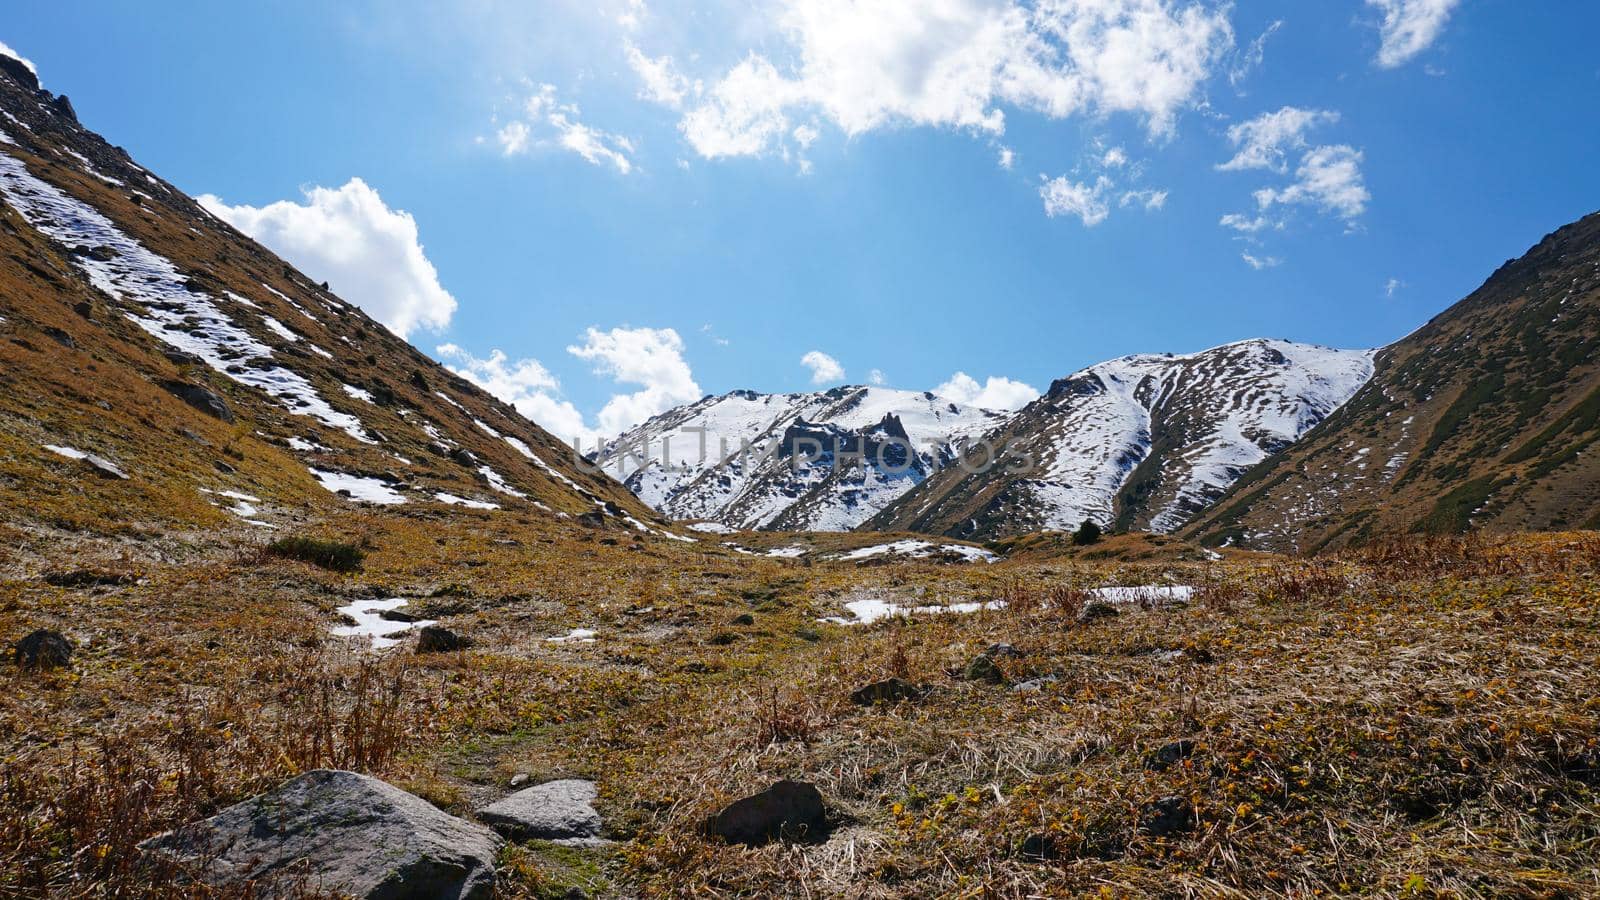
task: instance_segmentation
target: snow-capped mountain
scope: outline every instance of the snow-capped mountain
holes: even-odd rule
[[[606,445],[592,457],[606,473],[620,479],[650,506],[675,518],[713,520],[735,528],[838,531],[855,528],[955,457],[957,445],[1003,424],[1010,414],[953,403],[930,393],[857,386],[814,393],[770,394],[740,391],[709,397],[658,415]]]
[[[1004,463],[947,467],[865,523],[867,528],[920,531],[987,538],[1039,529],[1068,530],[1089,519],[1104,525],[1164,532],[1176,530],[1217,499],[1248,469],[1288,446],[1343,404],[1373,375],[1373,354],[1272,340],[1247,340],[1188,355],[1136,355],[1098,364],[1054,383],[1048,392],[984,439],[991,449],[1005,448]]]

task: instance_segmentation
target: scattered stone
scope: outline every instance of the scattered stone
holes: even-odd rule
[[[1197,747],[1196,741],[1190,739],[1182,739],[1168,743],[1149,755],[1145,762],[1145,767],[1150,770],[1161,771],[1168,769],[1191,756]]]
[[[419,621],[418,617],[398,609],[385,609],[378,612],[379,618],[387,621],[405,623],[411,623]]]
[[[1038,693],[1043,691],[1045,687],[1058,682],[1058,677],[1054,675],[1048,675],[1015,684],[1012,688],[1013,692],[1026,693]]]
[[[220,459],[213,459],[213,467],[219,472],[226,475],[235,474],[237,470],[230,464]]]
[[[94,308],[92,303],[86,300],[75,303],[73,309],[76,314],[85,319],[93,319]]]
[[[1114,618],[1120,615],[1119,611],[1114,605],[1104,602],[1092,602],[1087,604],[1077,617],[1077,621],[1081,624],[1086,624],[1105,619]]]
[[[149,839],[139,848],[195,868],[195,875],[211,886],[269,888],[275,883],[289,891],[306,876],[317,889],[364,898],[444,898],[448,900],[487,900],[493,894],[495,861],[501,841],[489,829],[448,815],[420,798],[371,777],[347,771],[319,770],[301,775],[273,791],[228,808],[210,818]]]
[[[92,259],[102,262],[108,262],[114,260],[118,255],[117,251],[113,248],[107,245],[100,245],[88,250],[86,255]]]
[[[754,625],[755,620],[752,614],[744,613],[734,618],[731,624],[738,626],[749,626]]]
[[[72,336],[64,330],[53,326],[48,326],[41,329],[43,333],[54,340],[63,347],[70,349],[76,349],[77,345]]]
[[[929,689],[897,678],[890,679],[866,685],[852,692],[849,698],[853,704],[861,706],[871,706],[881,703],[893,704],[905,701],[919,701],[927,695]]]
[[[1195,811],[1192,805],[1187,799],[1177,796],[1170,796],[1146,804],[1143,808],[1138,829],[1141,834],[1152,837],[1167,837],[1187,833],[1195,828]]]
[[[419,630],[416,653],[434,653],[457,652],[469,648],[471,644],[470,640],[441,626],[434,625],[425,627]]]
[[[828,829],[826,812],[820,792],[811,784],[790,780],[784,780],[761,792],[733,803],[705,823],[706,831],[727,841],[753,847],[766,844],[776,839],[797,840],[815,840],[824,837]]]
[[[602,819],[592,805],[599,795],[594,783],[584,780],[568,779],[549,782],[521,790],[479,810],[478,818],[503,835],[514,840],[544,840],[570,845],[591,845],[601,842]]]
[[[1028,836],[1023,840],[1018,849],[1019,856],[1027,860],[1037,862],[1044,862],[1059,859],[1061,855],[1057,842],[1052,835],[1036,833]]]
[[[225,401],[217,394],[204,387],[184,382],[168,380],[160,382],[161,387],[193,408],[204,414],[228,423],[234,422],[235,418]]]
[[[475,454],[463,447],[454,447],[448,454],[450,458],[465,467],[472,468],[476,468],[479,464],[478,458]]]
[[[39,629],[29,634],[14,644],[13,649],[15,662],[20,668],[44,670],[70,667],[73,649],[70,641],[59,632],[43,629]]]
[[[1192,647],[1185,647],[1182,651],[1182,656],[1190,662],[1198,664],[1209,664],[1215,662],[1215,655],[1208,648],[1197,646]]]
[[[979,681],[991,684],[1004,684],[1007,680],[1006,675],[990,655],[986,653],[979,655],[971,660],[964,669],[962,673],[962,679],[969,681]]]
[[[983,655],[993,658],[1022,658],[1025,654],[1010,643],[1000,642],[991,645],[983,651]]]
[[[514,788],[518,788],[527,783],[531,780],[531,776],[525,772],[513,774],[509,782],[510,786]]]
[[[592,528],[602,528],[606,526],[605,515],[598,510],[592,510],[581,514],[576,517],[576,521],[581,525]]]

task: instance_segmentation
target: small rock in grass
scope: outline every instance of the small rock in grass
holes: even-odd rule
[[[1149,755],[1145,762],[1145,768],[1156,771],[1163,771],[1172,767],[1193,754],[1197,745],[1193,739],[1180,739],[1169,743],[1161,747]]]
[[[1021,658],[1025,654],[1010,643],[1000,642],[991,645],[983,651],[983,655],[993,658]]]
[[[419,631],[416,653],[442,653],[462,651],[471,646],[471,640],[440,626],[426,626]]]
[[[1141,834],[1152,837],[1167,837],[1188,833],[1194,829],[1196,822],[1195,811],[1192,804],[1185,798],[1177,796],[1170,796],[1145,804],[1142,810],[1138,829]]]
[[[15,662],[20,668],[45,670],[69,667],[73,650],[71,642],[59,632],[39,628],[15,643],[13,648]]]
[[[1052,835],[1036,833],[1028,836],[1023,840],[1018,849],[1019,855],[1026,860],[1038,862],[1050,861],[1059,859],[1061,855],[1056,841]]]
[[[916,701],[922,699],[928,692],[927,688],[896,678],[886,680],[866,685],[851,693],[850,699],[853,704],[861,706],[870,706],[880,703],[898,703],[904,701]]]
[[[1058,681],[1057,675],[1047,675],[1041,677],[1028,680],[1017,684],[1012,687],[1012,692],[1025,693],[1038,693],[1043,691],[1045,687]]]
[[[744,613],[736,617],[732,620],[732,624],[738,626],[747,626],[754,625],[755,621],[754,616],[748,613]]]
[[[970,661],[962,672],[962,679],[969,681],[979,681],[991,684],[1004,684],[1007,680],[1005,674],[991,656],[985,654],[981,654]]]
[[[1089,623],[1105,619],[1114,618],[1120,615],[1119,611],[1114,605],[1104,602],[1094,602],[1085,606],[1076,619],[1080,623]]]
[[[782,780],[763,791],[735,802],[705,822],[705,831],[726,841],[754,847],[779,839],[792,840],[815,840],[824,837],[828,828],[826,812],[820,792],[812,784],[791,780]]]
[[[518,788],[526,784],[531,780],[531,776],[525,772],[520,772],[513,775],[509,781],[509,785],[514,788]]]
[[[593,782],[568,779],[549,782],[521,790],[479,810],[478,817],[496,831],[514,840],[543,840],[573,845],[590,845],[601,842],[602,819],[592,805],[599,795]]]

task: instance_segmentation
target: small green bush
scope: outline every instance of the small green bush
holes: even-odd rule
[[[335,541],[295,536],[280,539],[267,546],[267,552],[275,556],[302,561],[333,571],[342,572],[360,571],[367,554],[356,545]]]

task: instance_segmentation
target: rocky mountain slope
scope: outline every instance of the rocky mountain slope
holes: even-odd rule
[[[867,529],[920,531],[972,538],[990,538],[1046,529],[1069,530],[1088,520],[1121,528],[1171,533],[1215,501],[1247,470],[1290,445],[1344,403],[1372,374],[1372,354],[1270,340],[1249,340],[1188,355],[1138,355],[1098,364],[1054,383],[1047,393],[983,439],[985,446],[958,466],[946,467],[866,522]],[[992,464],[987,454],[1000,453]]]
[[[415,504],[443,516],[475,508],[527,515],[609,517],[625,528],[661,531],[657,517],[612,480],[582,470],[569,448],[509,408],[436,364],[351,305],[222,222],[78,122],[69,101],[43,90],[30,70],[15,59],[0,55],[0,508],[6,520],[49,526],[137,530],[146,522],[206,529],[274,529],[331,506],[356,503],[392,507]]]
[[[1379,354],[1373,379],[1308,438],[1241,479],[1226,499],[1197,519],[1189,532],[1211,544],[1307,550],[1405,531],[1446,532],[1600,527],[1600,456],[1590,452],[1600,433],[1600,216],[1596,213],[1549,235],[1520,259],[1507,262],[1474,293]]]
[[[706,398],[655,417],[606,445],[593,458],[606,473],[618,478],[648,504],[674,518],[712,520],[733,528],[836,531],[853,529],[955,458],[955,446],[1004,422],[1008,414],[953,403],[929,393],[856,386],[815,393],[769,394],[741,391]]]

